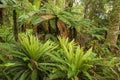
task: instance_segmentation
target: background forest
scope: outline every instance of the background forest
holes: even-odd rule
[[[120,0],[0,0],[0,80],[120,80]]]

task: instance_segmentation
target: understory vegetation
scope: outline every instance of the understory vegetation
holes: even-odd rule
[[[120,0],[0,0],[0,80],[120,80]]]

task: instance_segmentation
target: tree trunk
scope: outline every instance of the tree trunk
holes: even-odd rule
[[[107,34],[107,40],[112,48],[114,47],[112,46],[115,46],[117,42],[118,38],[119,31],[120,25],[120,1],[119,0],[115,0],[113,4],[113,9],[110,15],[110,26],[109,30]]]
[[[0,25],[4,24],[3,23],[3,10],[4,9],[0,8]]]
[[[15,41],[18,41],[18,34],[17,21],[17,14],[16,10],[13,10],[13,20],[14,24],[13,28],[14,32],[14,37]]]

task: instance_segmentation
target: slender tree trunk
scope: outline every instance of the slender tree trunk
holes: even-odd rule
[[[0,27],[3,23],[3,8],[0,8]],[[0,0],[0,5],[3,5],[2,1]]]
[[[3,10],[4,9],[0,8],[0,25],[4,24],[3,23]]]
[[[112,47],[116,45],[118,38],[119,31],[120,25],[120,1],[119,0],[115,0],[113,5],[113,9],[110,16],[110,26],[107,36],[107,40],[109,43],[111,47],[112,45]]]
[[[14,37],[15,41],[18,41],[18,34],[17,21],[17,14],[16,10],[13,10],[13,20],[14,24],[13,28],[14,32]]]

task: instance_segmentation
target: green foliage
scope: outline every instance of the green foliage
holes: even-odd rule
[[[44,9],[48,12],[49,12],[54,15],[60,20],[64,22],[64,23],[68,25],[67,27],[70,27],[75,24],[75,19],[73,15],[75,14],[73,13],[70,11],[69,11],[62,9],[59,7],[49,3],[46,3]],[[73,18],[74,18],[74,19],[73,20]]]
[[[13,39],[12,29],[5,26],[2,26],[0,29],[0,36],[1,40],[0,41],[5,42],[11,42]]]
[[[51,70],[52,74],[52,76],[49,76],[49,78],[52,78],[53,76],[53,74],[56,78],[58,76],[56,75],[55,74],[59,74],[58,77],[59,77],[63,76],[68,78],[69,79],[74,79],[76,77],[82,72],[82,74],[86,76],[88,79],[92,80],[92,76],[91,78],[90,75],[87,71],[92,67],[94,66],[93,63],[94,65],[94,60],[96,60],[95,56],[97,56],[92,52],[92,48],[90,49],[86,52],[84,52],[83,48],[81,48],[77,45],[75,43],[73,39],[70,43],[68,40],[69,39],[60,38],[59,36],[60,48],[61,49],[56,50],[58,51],[52,54],[48,54],[50,53],[46,54],[50,56],[52,61],[54,62],[49,64],[51,65],[50,66],[52,65],[56,68],[51,67],[54,69]],[[46,65],[45,63],[44,65]]]
[[[69,42],[68,37],[67,39],[59,37],[58,36],[59,41],[59,45],[56,44],[56,43],[49,41],[49,40],[44,43],[39,41],[37,38],[31,35],[20,34],[19,37],[19,43],[0,43],[0,48],[1,52],[0,57],[1,62],[0,65],[0,69],[2,73],[0,75],[1,75],[3,79],[14,80],[18,79],[23,80],[37,80],[45,78],[45,74],[47,74],[48,78],[46,78],[46,80],[53,79],[59,79],[57,78],[64,79],[69,79],[76,80],[83,79],[87,80],[102,79],[108,79],[112,80],[117,79],[119,80],[120,77],[119,72],[119,58],[111,57],[113,56],[106,58],[97,58],[95,53],[92,52],[92,48],[91,47],[88,51],[84,51],[82,47],[81,49],[80,46],[75,44],[74,40],[73,40]],[[44,76],[39,76],[42,75]]]
[[[38,61],[41,57],[42,56],[47,52],[49,52],[53,50],[56,46],[54,46],[54,43],[48,40],[49,41],[47,41],[43,44],[39,42],[38,38],[35,37],[31,35],[29,36],[25,35],[21,35],[20,38],[20,46],[22,50],[25,54],[26,55],[30,58],[36,61]]]
[[[111,55],[111,53],[109,49],[109,44],[104,42],[104,39],[103,41],[93,40],[88,43],[88,47],[94,46],[93,47],[93,51],[99,55],[97,56],[103,57],[101,58],[106,57]]]
[[[57,47],[53,42],[49,41],[48,41],[45,43],[44,44],[40,42],[39,41],[37,38],[31,35],[20,35],[19,38],[20,43],[15,44],[11,44],[1,43],[0,48],[1,49],[6,51],[7,49],[8,53],[12,56],[12,59],[3,65],[7,67],[5,70],[6,74],[9,75],[11,74],[12,75],[12,79],[15,80],[19,78],[21,80],[38,80],[40,76],[37,74],[43,74],[41,73],[40,73],[42,69],[41,68],[38,64],[43,62],[44,62],[43,56],[47,53],[51,51]],[[2,46],[3,45],[5,46]]]
[[[64,0],[63,5],[61,0],[33,0],[19,0],[1,0],[4,5],[0,5],[0,7],[5,9],[0,9],[0,12],[4,14],[0,16],[3,20],[3,24],[0,28],[0,80],[51,80],[55,79],[64,80],[120,80],[120,61],[119,57],[120,49],[119,50],[120,45],[120,41],[118,36],[118,43],[112,53],[109,51],[111,50],[106,40],[108,30],[110,22],[108,21],[113,20],[112,22],[117,21],[118,17],[114,14],[118,14],[119,8],[113,6],[119,6],[119,0],[80,0],[79,6],[74,2],[72,8],[69,4],[71,0]],[[22,33],[19,34],[19,39],[16,43],[13,39],[12,27],[13,25],[12,10],[16,10],[18,15],[18,24],[17,26],[19,30],[22,27],[30,28],[31,27],[42,27],[51,28],[51,33],[53,30],[53,34],[47,34],[49,31],[45,33],[45,37],[45,41],[41,41],[36,37],[32,35],[34,33],[30,30],[26,30],[26,34]],[[61,20],[67,28],[69,35],[75,34],[73,33],[75,32],[69,29],[75,29],[77,35],[72,35],[77,37],[76,39],[71,41],[67,38],[67,39],[59,37],[54,37],[59,33],[57,29],[57,20]],[[85,49],[81,48],[80,46],[75,43],[77,40],[82,39],[85,44]],[[42,22],[45,22],[45,25],[40,26]],[[116,51],[118,56],[116,58],[115,56]],[[50,41],[49,39],[53,40],[54,42]],[[44,1],[49,1],[47,2]],[[41,6],[42,3],[42,8]],[[82,40],[81,43],[82,45]]]
[[[103,79],[108,80],[119,80],[120,78],[120,74],[119,73],[120,71],[119,70],[120,66],[117,66],[120,64],[119,61],[120,61],[119,57],[115,57],[111,56],[106,58],[101,58],[102,60],[97,64],[95,70],[93,67],[94,71],[93,69],[95,76],[94,74],[94,79],[96,79],[103,80],[101,79],[105,80]]]

